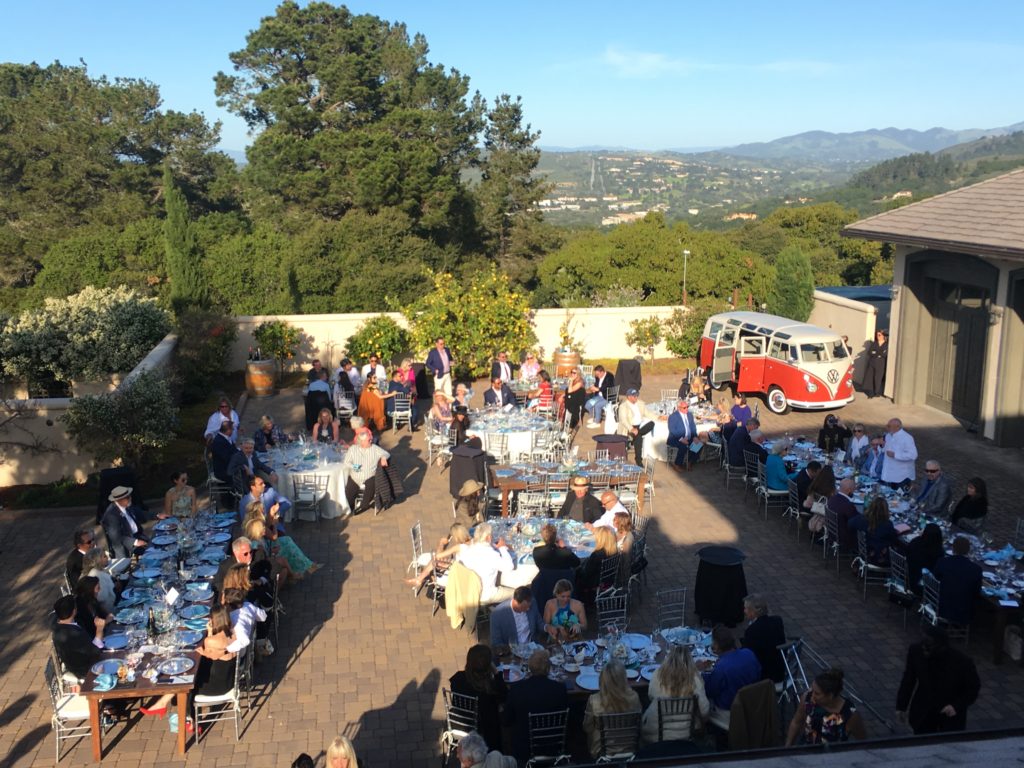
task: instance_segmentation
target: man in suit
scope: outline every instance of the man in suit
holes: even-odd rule
[[[596,365],[593,370],[595,379],[594,385],[587,388],[587,393],[592,396],[585,402],[585,408],[591,417],[588,428],[596,428],[600,426],[604,410],[609,405],[608,396],[608,390],[615,385],[614,375],[606,371],[602,365]]]
[[[923,640],[909,647],[905,669],[897,695],[897,714],[902,723],[908,720],[915,735],[966,730],[967,708],[976,701],[980,688],[980,682],[974,662],[967,655],[949,647],[947,634],[938,627],[927,626]]]
[[[764,433],[759,428],[749,432],[749,442],[744,451],[756,453],[758,464],[767,464],[768,452],[764,447],[765,437]]]
[[[501,408],[509,404],[515,406],[517,402],[514,394],[507,384],[500,379],[496,377],[492,379],[491,387],[484,392],[484,400],[485,406]]]
[[[88,676],[90,667],[102,657],[105,620],[99,616],[94,619],[95,631],[92,635],[76,623],[76,598],[70,594],[58,599],[53,606],[57,621],[53,629],[52,640],[59,659],[70,673],[83,680]],[[54,671],[59,674],[59,670]]]
[[[799,502],[801,506],[806,498],[809,487],[814,478],[822,468],[820,462],[813,460],[808,462],[805,468],[799,471],[795,479],[797,487]]]
[[[733,467],[745,467],[743,452],[750,447],[750,432],[759,429],[760,423],[757,418],[751,417],[744,423],[738,424],[728,440],[727,447],[728,464]]]
[[[854,553],[856,546],[856,535],[849,527],[849,521],[860,514],[852,500],[852,496],[856,488],[856,481],[851,477],[847,477],[840,482],[838,491],[827,500],[827,507],[836,513],[838,521],[839,547],[842,553]]]
[[[744,598],[744,616],[749,622],[740,643],[754,652],[761,666],[763,677],[774,682],[783,682],[785,675],[784,665],[778,646],[786,642],[783,620],[778,616],[768,616],[768,603],[762,596],[754,594]]]
[[[566,687],[563,683],[549,679],[550,657],[546,650],[536,650],[528,660],[529,677],[510,685],[505,705],[504,716],[505,725],[513,727],[511,741],[514,755],[522,762],[530,757],[529,718],[531,714],[565,710],[568,706],[568,699]]]
[[[228,467],[231,460],[235,454],[239,452],[233,440],[234,426],[231,421],[223,421],[218,432],[209,446],[213,473],[215,477],[223,482],[228,482],[230,478]]]
[[[692,463],[698,458],[700,443],[698,439],[696,423],[694,417],[689,411],[689,402],[681,398],[677,403],[677,408],[668,418],[669,435],[667,441],[667,446],[677,448],[677,453],[671,468],[678,472],[692,467]],[[697,445],[699,449],[695,452],[691,449],[691,445]]]
[[[273,589],[271,581],[272,564],[268,560],[262,547],[254,553],[250,540],[243,536],[233,540],[231,546],[231,556],[221,561],[213,581],[213,586],[218,595],[223,592],[224,579],[229,571],[238,564],[248,565],[251,584],[249,599],[265,608],[273,607]]]
[[[531,587],[521,586],[514,591],[512,598],[499,604],[492,610],[490,618],[490,644],[492,649],[501,646],[509,646],[531,642],[544,642],[547,629],[534,602]]]
[[[864,453],[859,468],[860,472],[868,475],[876,479],[880,479],[885,461],[884,436],[880,435],[876,435],[871,440],[869,447]]]
[[[491,367],[491,379],[499,378],[506,383],[511,383],[514,375],[515,366],[508,361],[508,356],[506,352],[499,352]]]
[[[426,367],[434,376],[435,391],[441,391],[451,400],[452,394],[452,386],[451,373],[454,362],[451,352],[445,345],[443,337],[438,337],[435,341],[435,346],[428,354],[426,361]]]
[[[643,437],[654,429],[654,421],[647,417],[645,413],[645,403],[639,399],[638,389],[632,388],[626,391],[626,399],[619,405],[617,434],[626,436],[633,442],[635,464],[643,466]]]
[[[271,486],[277,486],[278,476],[274,470],[254,455],[254,440],[250,438],[242,439],[240,449],[231,456],[227,468],[227,476],[233,484],[235,491],[241,496],[248,492],[251,478],[258,476]]]
[[[129,558],[138,549],[144,548],[148,543],[148,539],[143,530],[143,518],[140,512],[131,506],[132,487],[118,486],[111,493],[109,497],[110,504],[101,519],[101,524],[107,540],[108,550],[113,558]]]
[[[568,518],[584,524],[592,524],[602,516],[603,510],[601,502],[590,493],[589,479],[582,476],[575,476],[572,480],[570,489],[564,501],[559,514],[559,518]]]
[[[966,537],[959,536],[952,542],[953,555],[940,558],[933,567],[933,572],[940,582],[940,595],[939,616],[954,624],[969,625],[972,621],[975,602],[981,588],[983,579],[981,567],[969,558],[970,542]]]
[[[95,540],[95,536],[91,528],[76,530],[73,538],[74,548],[66,560],[66,578],[70,587],[75,588],[81,575],[84,556],[93,545]]]
[[[920,512],[926,515],[936,517],[940,516],[944,517],[948,513],[952,495],[950,487],[938,461],[933,459],[926,462],[925,471],[926,479],[925,483],[916,497],[915,501]]]

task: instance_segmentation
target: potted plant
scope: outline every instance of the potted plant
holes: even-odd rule
[[[555,377],[558,378],[566,376],[581,363],[581,356],[577,349],[579,345],[572,335],[572,329],[574,321],[572,313],[568,313],[559,330],[559,344],[553,354],[553,361],[555,365]]]
[[[247,362],[247,387],[254,396],[264,396],[271,393],[265,391],[265,386],[250,386],[250,374],[252,374],[254,385],[265,384],[259,377],[272,372],[274,383],[278,383],[283,372],[285,361],[292,359],[295,355],[300,341],[300,331],[284,321],[276,320],[262,323],[252,332],[256,343],[255,356]]]

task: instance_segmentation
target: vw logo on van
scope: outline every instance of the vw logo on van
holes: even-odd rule
[[[840,375],[837,369],[830,369],[827,374],[827,379],[831,384],[835,384],[839,381]]]

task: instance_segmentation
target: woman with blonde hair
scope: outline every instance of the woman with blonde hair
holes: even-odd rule
[[[326,748],[326,768],[358,768],[358,760],[353,746],[350,740],[344,736],[339,736]]]
[[[426,579],[433,573],[435,567],[440,571],[446,571],[465,544],[469,543],[471,539],[468,529],[462,523],[456,522],[451,525],[447,536],[440,539],[435,551],[424,556],[425,561],[418,564],[421,569],[416,577],[405,579],[406,584],[413,586],[418,593]]]
[[[641,744],[649,744],[659,741],[659,722],[658,699],[696,697],[696,704],[687,730],[675,728],[666,731],[665,740],[689,740],[710,712],[710,703],[706,696],[702,676],[696,667],[688,647],[684,646],[673,646],[659,669],[655,672],[650,684],[649,693],[650,703],[642,718]]]
[[[621,661],[613,660],[604,667],[600,675],[598,692],[591,695],[588,700],[582,727],[588,736],[590,753],[595,758],[599,757],[601,752],[601,743],[599,721],[599,715],[618,713],[641,712],[640,700],[636,692],[628,686],[625,668]]]
[[[339,423],[328,408],[322,408],[318,414],[317,421],[314,425],[312,433],[313,442],[335,444],[339,443]]]
[[[412,388],[415,388],[416,373],[412,366],[413,362],[411,358],[404,358],[401,362],[399,368],[403,374],[402,379],[403,383]]]
[[[253,541],[253,546],[259,544],[265,547],[271,555],[276,549],[285,560],[289,571],[298,578],[311,575],[321,568],[322,564],[313,562],[290,536],[284,535],[278,523],[278,504],[274,504],[265,515],[262,504],[258,499],[246,506],[246,516],[243,522],[243,529],[248,530],[248,526],[251,521],[258,521],[265,524],[262,542]]]
[[[596,544],[594,552],[586,560],[577,572],[576,582],[577,592],[588,602],[599,585],[602,561],[606,558],[618,554],[615,532],[605,526],[596,526],[593,532]]]
[[[100,590],[97,599],[103,614],[107,615],[113,613],[116,597],[114,582],[106,568],[109,564],[109,557],[104,549],[97,547],[92,547],[84,554],[81,575],[98,579]]]

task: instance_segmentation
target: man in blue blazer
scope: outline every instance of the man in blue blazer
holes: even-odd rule
[[[966,537],[958,536],[952,544],[953,555],[940,558],[933,567],[933,572],[940,582],[940,595],[939,616],[954,624],[969,625],[972,621],[975,603],[983,582],[982,570],[980,566],[969,558],[970,542]]]
[[[565,684],[552,680],[548,676],[550,669],[550,657],[548,651],[542,649],[534,652],[528,660],[529,678],[513,683],[509,688],[504,711],[504,723],[512,728],[511,742],[514,754],[522,765],[530,756],[529,723],[529,714],[562,711],[568,707],[568,696]]]
[[[533,600],[532,589],[527,586],[520,586],[514,592],[512,598],[498,605],[492,610],[490,618],[490,642],[492,649],[501,646],[509,646],[531,642],[544,642],[546,627]]]
[[[697,428],[694,417],[689,411],[689,401],[680,399],[677,404],[677,409],[668,418],[669,435],[667,441],[667,447],[678,449],[672,466],[675,471],[681,471],[685,468],[689,469],[698,456],[701,445],[697,439]],[[696,451],[690,449],[692,444],[698,446]]]
[[[500,407],[511,404],[515,407],[517,403],[516,397],[508,385],[500,378],[494,377],[490,388],[484,392],[484,400],[485,406]]]
[[[435,391],[442,391],[450,400],[452,396],[452,370],[454,363],[454,359],[450,351],[445,344],[443,337],[438,337],[435,341],[435,346],[428,354],[426,361],[426,367],[434,376]]]

